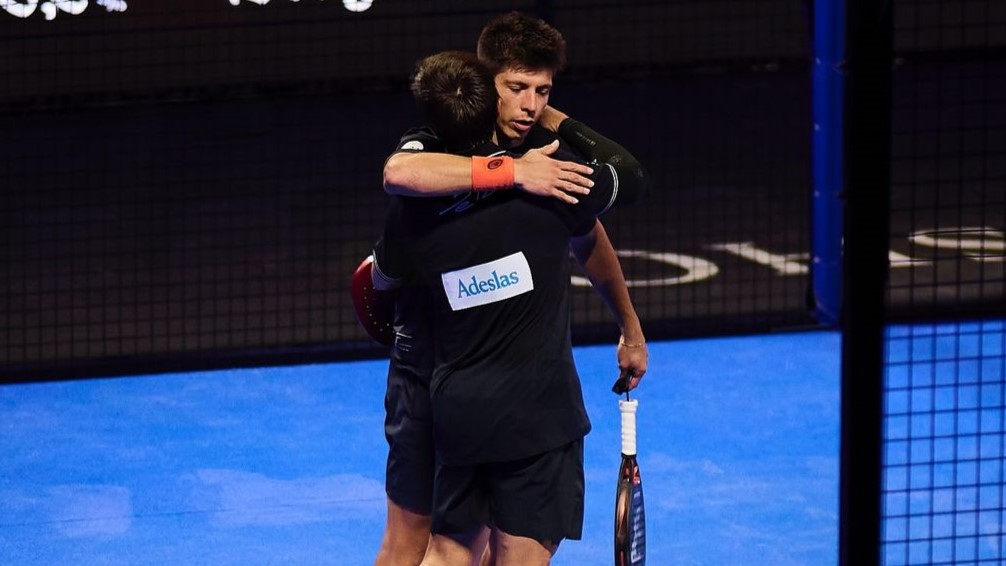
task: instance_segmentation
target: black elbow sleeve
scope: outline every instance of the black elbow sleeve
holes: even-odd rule
[[[652,180],[648,173],[640,166],[630,167],[614,166],[619,179],[619,189],[616,204],[620,206],[635,203],[643,199],[651,189],[652,185]]]
[[[590,160],[606,163],[617,166],[640,167],[638,160],[622,146],[607,138],[578,121],[568,117],[559,126],[558,133],[564,140],[575,148]]]
[[[634,173],[638,180],[639,186],[637,190],[636,201],[640,200],[646,197],[652,188],[652,177],[640,166],[634,168],[635,172]]]

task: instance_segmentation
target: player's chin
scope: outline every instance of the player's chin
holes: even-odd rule
[[[526,133],[522,133],[518,132],[513,129],[508,127],[509,128],[504,128],[500,131],[510,144],[514,146],[519,145],[523,142],[526,137]]]

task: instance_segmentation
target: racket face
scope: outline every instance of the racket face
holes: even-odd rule
[[[631,499],[632,495],[630,486],[626,483],[620,482],[616,494],[615,521],[615,534],[616,548],[624,547],[628,537],[629,528],[628,519],[630,515]]]
[[[633,484],[631,490],[630,507],[628,521],[628,532],[629,538],[628,545],[630,566],[643,566],[645,562],[645,515],[643,494],[641,480],[637,466],[635,471]]]
[[[645,566],[645,517],[642,487],[638,466],[633,458],[625,458],[622,465],[616,495],[615,520],[615,566]]]

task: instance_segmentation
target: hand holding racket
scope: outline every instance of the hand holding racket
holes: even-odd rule
[[[626,392],[626,400],[619,400],[619,407],[621,415],[621,463],[619,469],[616,496],[614,532],[614,566],[645,566],[645,519],[643,495],[640,474],[636,456],[636,411],[638,407],[638,400],[629,400]]]
[[[612,388],[613,393],[621,395],[637,387],[648,367],[648,352],[645,341],[641,339],[637,342],[626,342],[624,335],[620,337],[616,351],[616,356],[620,374]]]

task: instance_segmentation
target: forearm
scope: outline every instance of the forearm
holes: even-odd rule
[[[471,190],[472,185],[471,158],[439,153],[420,153],[400,152],[392,155],[385,164],[383,175],[385,193],[406,196],[442,196],[463,193]]]
[[[615,165],[623,165],[635,167],[640,167],[638,160],[624,147],[590,128],[586,125],[572,118],[563,112],[551,106],[546,106],[542,113],[539,123],[546,129],[557,134],[568,144],[575,148],[588,159]]]
[[[557,133],[566,143],[573,147],[589,160],[609,164],[613,166],[619,179],[619,195],[614,205],[619,206],[636,202],[648,193],[652,185],[651,178],[636,158],[624,147],[553,107],[546,107],[540,122],[545,128]]]
[[[591,167],[578,162],[553,159],[549,157],[558,147],[558,141],[541,148],[532,149],[519,158],[502,156],[512,164],[509,177],[502,174],[507,168],[494,166],[495,158],[481,161],[481,176],[475,174],[478,162],[472,158],[438,153],[421,153],[401,152],[393,154],[385,163],[383,180],[385,192],[392,195],[425,197],[444,196],[465,193],[472,190],[519,189],[534,195],[552,197],[574,205],[577,201],[573,195],[586,194],[593,183],[588,176],[594,171]]]
[[[574,255],[590,281],[594,289],[605,303],[619,326],[626,343],[637,344],[645,341],[640,322],[629,295],[627,286],[619,260],[602,224],[598,221],[591,232],[572,241],[571,245]]]

